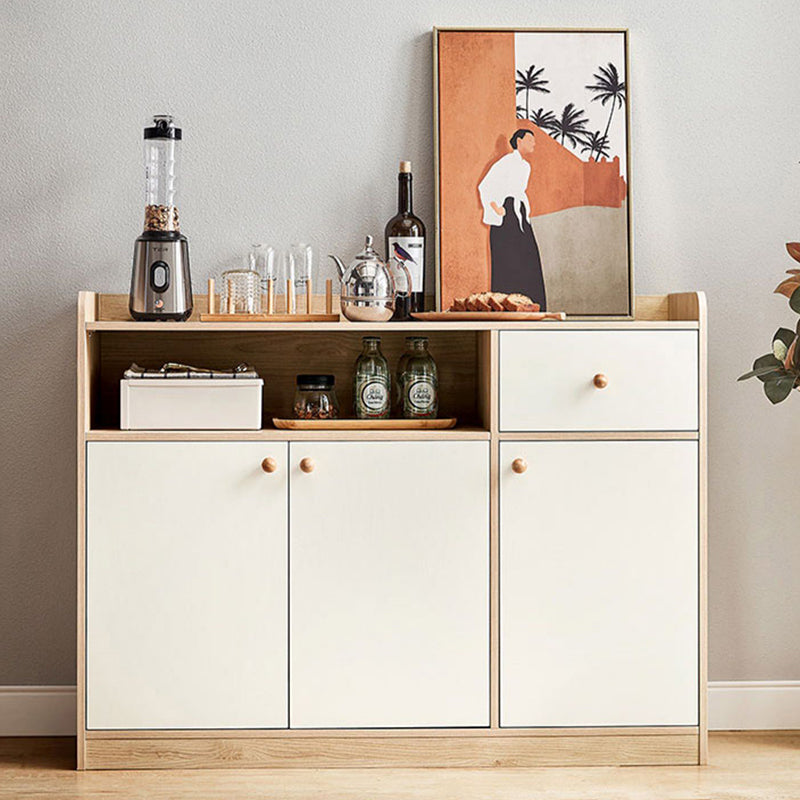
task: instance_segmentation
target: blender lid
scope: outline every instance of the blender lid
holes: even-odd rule
[[[177,126],[175,119],[171,114],[153,115],[152,124],[144,129],[144,139],[167,139],[182,140],[182,129]]]

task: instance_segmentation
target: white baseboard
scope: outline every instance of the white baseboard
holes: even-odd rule
[[[74,736],[76,731],[76,688],[72,686],[0,686],[0,736]]]
[[[800,730],[800,681],[732,681],[708,683],[709,726],[710,730],[754,730],[785,729]],[[0,736],[62,736],[75,734],[76,690],[74,686],[0,686]]]
[[[800,730],[800,681],[723,681],[708,683],[709,730],[758,730],[781,729]]]

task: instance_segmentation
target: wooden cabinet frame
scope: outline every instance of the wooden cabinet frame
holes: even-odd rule
[[[186,323],[135,323],[127,318],[127,296],[80,292],[77,304],[77,767],[85,769],[221,767],[419,767],[424,766],[459,767],[575,765],[703,764],[707,762],[707,614],[706,473],[707,466],[706,398],[706,302],[702,292],[638,297],[633,321],[569,321],[561,323],[397,323],[381,326],[358,323],[199,323],[196,315]],[[490,725],[489,729],[351,730],[196,730],[113,731],[87,730],[85,715],[86,442],[93,441],[285,441],[353,439],[354,432],[291,432],[267,428],[261,431],[171,432],[120,431],[113,423],[118,406],[119,364],[139,345],[155,360],[179,346],[182,353],[203,352],[213,356],[243,359],[237,343],[248,343],[246,357],[257,359],[263,347],[270,357],[256,366],[267,374],[267,363],[285,375],[296,372],[299,343],[317,337],[328,345],[334,363],[355,358],[352,343],[371,330],[391,339],[390,351],[410,332],[432,336],[432,349],[443,365],[449,357],[457,367],[443,390],[442,404],[456,406],[460,425],[448,431],[415,432],[362,432],[357,438],[389,441],[406,439],[481,440],[490,442]],[[699,442],[699,595],[698,726],[669,727],[505,729],[499,727],[499,444],[505,440],[566,440],[571,439],[687,439]],[[498,422],[498,335],[501,330],[581,329],[585,330],[676,329],[698,330],[698,392],[699,426],[697,431],[500,433]],[[265,397],[265,410],[270,411],[283,397],[276,394]],[[195,308],[205,310],[207,297],[196,296]],[[283,347],[270,349],[270,341],[279,333]]]

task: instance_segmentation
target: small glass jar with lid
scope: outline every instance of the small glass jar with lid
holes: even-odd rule
[[[333,375],[319,374],[301,374],[297,376],[293,411],[295,419],[316,420],[336,419],[339,415],[339,407],[335,390],[335,379]]]

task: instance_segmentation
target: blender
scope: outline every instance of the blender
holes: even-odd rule
[[[136,320],[186,320],[192,313],[193,304],[187,239],[180,232],[179,212],[176,200],[178,158],[183,133],[171,115],[155,115],[144,131],[145,191],[145,229],[135,242],[129,302],[130,315]]]

